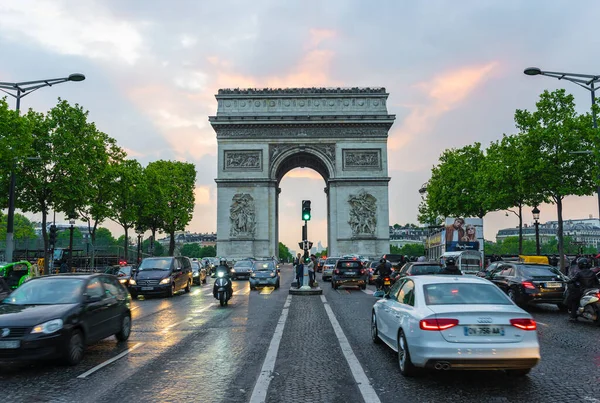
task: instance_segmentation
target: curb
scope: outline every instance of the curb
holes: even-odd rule
[[[292,288],[290,288],[289,293],[291,295],[322,295],[323,291],[320,287],[318,287],[307,290]]]

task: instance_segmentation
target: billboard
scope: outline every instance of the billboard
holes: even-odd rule
[[[445,227],[442,233],[442,236],[445,241],[445,252],[470,250],[479,251],[483,249],[483,220],[479,218],[472,218],[450,217],[445,219]]]

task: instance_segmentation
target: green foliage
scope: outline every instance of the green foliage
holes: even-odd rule
[[[320,258],[322,257],[326,257],[328,252],[326,247],[325,249],[320,252],[315,254],[316,257]],[[293,255],[292,258],[293,260]]]
[[[96,228],[96,239],[94,243],[95,247],[106,247],[116,245],[116,241],[109,229],[102,227]]]
[[[68,248],[70,241],[70,229],[66,229],[57,231],[57,237],[56,248]],[[78,228],[74,227],[73,230],[73,245],[77,245],[81,244],[83,237],[82,233]],[[77,248],[74,246],[73,249]]]
[[[400,254],[406,256],[412,256],[416,257],[423,256],[425,252],[424,248],[424,244],[418,243],[409,243],[402,246],[403,247],[398,247],[394,245],[390,245],[390,254]]]
[[[201,248],[200,255],[201,258],[208,257],[216,257],[216,248],[213,246],[205,246]]]
[[[157,241],[154,241],[154,251],[153,256],[166,256],[166,251],[163,245]],[[143,241],[142,242],[142,251],[145,253],[149,254],[150,252],[150,241],[151,240],[147,239]]]
[[[182,256],[186,256],[192,258],[199,258],[201,254],[201,246],[197,243],[186,243],[188,244],[184,244],[180,249],[180,252]]]
[[[497,243],[485,242],[486,255],[498,254],[496,255],[511,255],[515,256],[519,254],[519,238],[515,236],[513,237],[506,237],[504,240]],[[587,254],[596,254],[597,252],[593,246],[584,247],[574,242],[572,238],[567,235],[564,239],[564,246],[565,254],[576,254],[580,253]],[[558,242],[556,239],[552,239],[548,242],[540,245],[540,251],[542,255],[551,255],[558,254]],[[529,255],[536,255],[536,245],[535,240],[523,240],[523,252],[520,254]]]
[[[36,237],[35,230],[33,225],[30,220],[23,215],[15,212],[14,219],[14,240],[20,240],[35,239]],[[2,214],[0,211],[0,240],[6,240],[7,218],[9,216]]]
[[[289,250],[289,248],[281,242],[280,241],[278,245],[279,253],[279,260],[282,261],[288,262],[292,261],[293,257]]]

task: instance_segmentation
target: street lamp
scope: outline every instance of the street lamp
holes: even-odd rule
[[[535,229],[536,247],[536,255],[540,255],[541,254],[540,250],[539,231],[539,222],[540,210],[535,206],[532,211],[533,216],[534,220]]]
[[[16,99],[16,111],[20,112],[20,100],[25,96],[41,88],[70,81],[77,82],[85,80],[85,76],[80,73],[74,73],[64,78],[51,79],[12,83],[8,82],[0,82],[0,90]],[[5,253],[5,258],[7,262],[12,262],[14,247],[14,212],[15,208],[14,203],[15,193],[15,171],[13,162],[13,167],[11,174],[9,193],[9,207],[7,221],[6,246]],[[10,91],[16,92],[14,94]]]
[[[600,75],[593,75],[543,71],[536,67],[529,67],[524,70],[524,74],[531,76],[540,75],[556,78],[559,80],[566,80],[574,83],[591,92],[593,126],[596,130],[598,127],[595,109],[592,107],[596,102],[595,93],[596,89],[595,83],[600,82]],[[598,183],[597,192],[599,215],[599,221],[600,219],[600,183]]]
[[[140,230],[138,230],[137,233],[138,237],[137,250],[137,260],[136,264],[139,265],[141,261],[141,243],[143,232]]]
[[[69,269],[71,270],[73,266],[73,234],[75,221],[75,217],[74,214],[70,214],[69,217],[70,230],[69,251]]]

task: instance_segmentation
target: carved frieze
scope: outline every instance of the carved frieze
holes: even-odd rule
[[[262,171],[262,150],[224,150],[224,170],[253,171]]]
[[[381,169],[381,149],[342,149],[343,165],[343,170],[365,170],[363,169],[377,170]]]
[[[256,225],[255,201],[251,195],[246,193],[234,194],[230,209],[230,219],[231,223],[230,234],[231,237],[253,237],[255,233]]]
[[[372,195],[363,189],[358,194],[352,195],[347,199],[350,206],[350,217],[348,222],[352,230],[354,236],[366,235],[373,236],[375,233],[377,226],[377,199]]]
[[[230,126],[214,126],[219,138],[296,138],[300,137],[307,138],[362,138],[387,137],[388,131],[388,126],[356,127],[333,126],[329,127],[312,127],[308,128],[298,127],[283,127],[279,126],[267,127],[241,127],[232,125]]]

